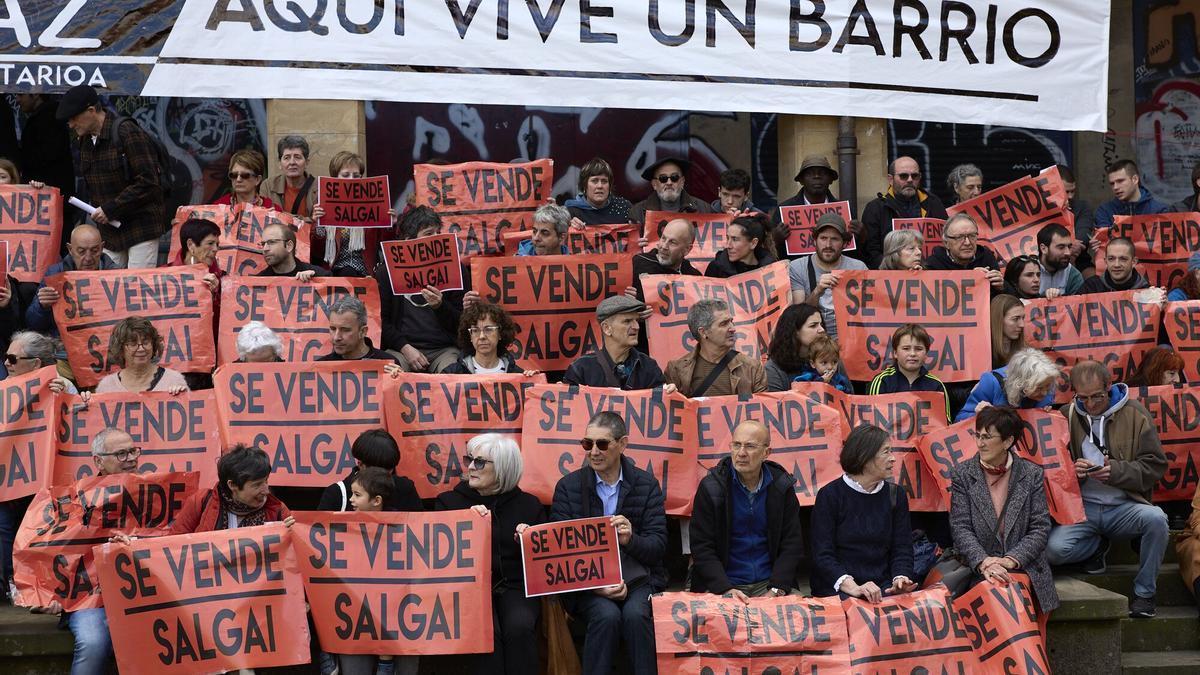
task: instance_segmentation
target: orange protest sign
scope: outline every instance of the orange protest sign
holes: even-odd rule
[[[585,455],[578,441],[583,438],[588,420],[599,411],[613,411],[627,423],[629,436],[624,453],[640,468],[649,472],[658,480],[664,494],[667,514],[674,515],[689,515],[700,469],[696,462],[695,427],[691,400],[677,393],[664,395],[661,390],[616,391],[612,389],[561,385],[537,385],[527,390],[522,425],[522,453],[525,464],[521,487],[547,504],[551,503],[556,483],[561,477],[584,466]]]
[[[779,207],[782,224],[788,228],[788,237],[786,241],[786,252],[789,256],[815,253],[816,249],[814,229],[819,218],[827,213],[835,213],[842,217],[847,226],[853,218],[848,201]],[[855,238],[849,233],[849,239],[843,249],[849,251],[856,248]]]
[[[206,219],[212,221],[222,229],[218,245],[217,266],[231,275],[252,276],[267,267],[262,255],[263,230],[269,225],[282,224],[295,231],[297,238],[295,255],[298,260],[310,260],[311,226],[289,213],[254,206],[204,205],[188,205],[178,207],[172,226],[169,260],[175,260],[181,249],[179,232],[183,222],[190,218]]]
[[[345,178],[319,176],[317,205],[322,207],[325,213],[318,221],[318,225],[329,227],[352,227],[371,228],[392,226],[390,213],[391,201],[388,175],[375,177]]]
[[[50,475],[52,455],[48,450],[54,444],[54,430],[57,423],[55,397],[48,386],[57,375],[55,366],[48,366],[24,375],[10,375],[0,382],[0,503],[31,495],[46,485]]]
[[[1051,166],[1035,176],[1021,178],[969,200],[946,208],[949,216],[967,212],[978,225],[980,237],[992,247],[1000,258],[1006,260],[1023,254],[1038,255],[1037,232],[1044,226],[1053,223],[1061,224],[1074,234],[1074,217],[1068,207],[1065,188],[1056,166]]]
[[[111,535],[121,533],[138,537],[164,536],[186,500],[197,488],[198,476],[194,473],[155,473],[151,474],[122,474],[89,477],[74,483],[63,484],[43,489],[34,497],[17,532],[13,550],[14,578],[19,594],[16,604],[28,607],[44,607],[56,600],[67,612],[103,606],[92,547],[107,542]]]
[[[384,361],[336,361],[305,363],[238,363],[223,365],[214,375],[214,387],[225,447],[244,442],[261,448],[271,457],[273,486],[324,487],[347,475],[356,465],[350,451],[353,441],[364,431],[385,427],[381,392]]]
[[[398,655],[485,653],[493,651],[491,540],[490,516],[482,517],[471,510],[432,513],[296,512],[292,535],[301,574],[321,648],[332,653]],[[289,617],[304,624],[303,614]]]
[[[1167,470],[1154,488],[1153,501],[1189,500],[1194,496],[1200,484],[1200,445],[1195,442],[1200,429],[1200,386],[1186,385],[1179,387],[1164,385],[1162,386],[1130,388],[1129,395],[1146,407],[1155,424],[1159,439],[1167,458]]]
[[[645,214],[644,236],[648,242],[645,250],[653,250],[660,239],[662,230],[670,220],[685,219],[695,226],[696,237],[693,247],[687,256],[688,261],[703,274],[718,252],[726,248],[728,227],[733,219],[732,215],[725,213],[715,214],[681,213],[650,211]]]
[[[721,299],[729,304],[738,333],[736,347],[753,358],[764,358],[778,318],[790,304],[791,289],[787,261],[780,262],[726,279],[681,275],[643,275],[639,280],[652,315],[646,322],[651,357],[664,366],[671,360],[684,356],[694,348],[695,341],[687,324],[687,314],[692,305],[703,299]]]
[[[1032,586],[1028,576],[1020,572],[1013,572],[1011,581],[1004,586],[983,580],[952,602],[962,627],[969,636],[972,648],[978,659],[978,668],[971,671],[991,675],[1007,675],[1011,673],[1042,674],[1052,673],[1040,628]]]
[[[1064,375],[1079,361],[1092,359],[1107,365],[1115,381],[1122,381],[1134,372],[1143,359],[1145,353],[1156,346],[1160,324],[1161,306],[1155,302],[1139,302],[1139,291],[1126,291],[1027,301],[1025,338],[1028,346],[1040,349],[1064,369]]]
[[[641,226],[632,223],[616,224],[588,225],[582,228],[571,227],[561,238],[561,245],[566,247],[566,254],[581,255],[612,253],[624,253],[633,254],[639,251],[638,243],[641,232]],[[531,239],[531,233],[527,231],[511,231],[504,234],[504,255],[515,255],[521,243]]]
[[[896,484],[907,491],[911,511],[947,511],[947,501],[931,474],[931,468],[925,464],[917,448],[918,439],[947,426],[946,403],[941,393],[927,392],[912,392],[870,396],[848,395],[825,383],[796,382],[791,386],[794,390],[841,411],[845,429],[852,429],[860,424],[869,423],[888,431],[897,465]]]
[[[26,185],[0,184],[0,239],[8,242],[10,249],[7,256],[8,273],[21,282],[40,284],[49,267],[58,261],[63,211],[61,191],[53,187],[36,188]]]
[[[1150,286],[1171,289],[1178,280],[1186,274],[1188,259],[1192,252],[1200,249],[1200,213],[1172,213],[1130,216],[1114,216],[1112,228],[1097,229],[1094,235],[1100,246],[1095,255],[1096,274],[1103,274],[1106,269],[1105,247],[1113,238],[1122,237],[1129,239],[1134,244],[1134,256],[1138,262],[1136,268],[1147,280]]]
[[[632,261],[628,253],[574,256],[538,256],[478,258],[471,261],[472,287],[486,301],[501,305],[511,314],[518,327],[513,353],[524,367],[546,371],[565,370],[575,359],[598,348],[602,341],[595,315],[595,308],[607,297],[623,294],[632,283]]]
[[[115,326],[127,317],[138,316],[151,320],[164,341],[159,364],[186,372],[210,372],[216,365],[215,343],[213,337],[213,300],[211,291],[202,278],[209,272],[201,264],[138,270],[70,271],[48,278],[45,283],[59,292],[60,300],[53,305],[53,313],[68,355],[77,384],[82,388],[93,387],[116,366],[107,360],[110,336]]]
[[[1162,316],[1164,329],[1174,350],[1184,361],[1184,370],[1182,380],[1188,382],[1200,382],[1200,300],[1168,302]]]
[[[94,436],[105,428],[116,428],[129,433],[135,446],[141,448],[137,473],[197,472],[202,486],[216,483],[216,463],[222,453],[222,448],[214,393],[210,391],[190,391],[177,395],[159,392],[93,394],[85,406],[77,396],[61,394],[57,396],[58,420],[55,431],[56,444],[51,477],[51,485],[67,485],[96,474],[96,466],[92,458],[91,443]]]
[[[441,291],[463,289],[462,268],[456,234],[445,233],[422,238],[381,242],[381,247],[393,294],[404,295],[418,293],[428,285]]]
[[[280,522],[261,526],[137,540],[127,545],[105,544],[94,549],[113,647],[121,673],[207,673],[308,663],[310,658],[305,601],[288,530]]]
[[[948,271],[930,274],[908,271],[882,271],[850,270],[840,272],[833,294],[842,359],[851,380],[869,381],[892,360],[890,341],[895,329],[909,323],[916,323],[927,329],[933,340],[927,363],[930,372],[944,381],[973,381],[991,368],[990,335],[990,287],[982,271]]]
[[[698,446],[698,460],[702,467],[711,468],[730,455],[729,443],[735,428],[744,420],[756,420],[765,424],[770,434],[770,459],[780,464],[796,478],[795,492],[801,506],[812,506],[819,488],[840,476],[842,472],[839,461],[843,438],[850,430],[843,426],[841,412],[798,392],[771,392],[744,398],[736,396],[705,397],[694,401]]]
[[[657,594],[651,597],[659,675],[692,675],[700,673],[801,673],[816,675],[849,673],[850,648],[846,615],[838,598],[806,598],[797,596],[751,598],[748,603],[711,594],[673,592]]]
[[[550,198],[554,181],[553,160],[541,159],[532,162],[516,163],[471,162],[449,165],[414,164],[415,205],[430,207],[440,215],[445,224],[444,231],[458,234],[461,254],[466,259],[479,255],[495,255],[504,252],[504,234],[509,231],[530,229],[534,211]]]
[[[454,487],[466,473],[460,459],[466,452],[466,444],[474,436],[485,433],[500,433],[510,436],[521,446],[522,415],[526,392],[532,386],[547,382],[544,373],[529,379],[521,374],[447,376],[409,373],[400,378],[383,378],[383,398],[388,430],[397,441],[400,449],[400,461],[396,473],[412,479],[421,498],[432,498]]]
[[[942,237],[945,220],[937,218],[897,218],[892,221],[893,230],[914,230],[922,234],[923,242],[923,255],[927,260],[936,248],[944,245]]]
[[[363,302],[367,310],[367,335],[376,347],[381,344],[381,306],[378,285],[373,278],[341,277],[322,277],[304,281],[289,277],[243,277],[235,279],[222,279],[221,314],[218,340],[219,360],[223,365],[238,360],[237,335],[248,321],[262,321],[275,332],[283,343],[283,361],[312,361],[333,351],[329,331],[329,308],[340,297],[351,294]]]
[[[623,583],[620,554],[616,531],[609,516],[562,521],[532,526],[521,534],[522,565],[526,597],[530,597],[616,586]]]
[[[1031,409],[1017,411],[1023,421],[1023,431],[1016,445],[1017,455],[1042,466],[1049,512],[1056,522],[1064,525],[1082,522],[1086,519],[1079,485],[1074,472],[1074,462],[1069,453],[1070,431],[1066,418],[1058,412]],[[933,431],[921,438],[918,443],[921,456],[933,479],[942,490],[949,505],[950,472],[957,464],[975,460],[979,447],[970,435],[976,421],[972,418],[945,428]]]
[[[897,595],[886,596],[878,604],[851,597],[843,601],[850,646],[850,672],[865,675],[888,675],[902,672],[975,673],[979,662],[967,626],[945,586],[937,585],[928,589]]]

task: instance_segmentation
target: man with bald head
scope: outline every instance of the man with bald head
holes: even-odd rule
[[[924,217],[945,219],[947,215],[944,205],[936,195],[920,189],[922,175],[918,163],[911,157],[903,156],[896,159],[888,165],[888,176],[889,185],[886,192],[877,194],[877,198],[868,203],[862,213],[861,219],[863,226],[862,239],[853,255],[865,262],[870,269],[878,269],[882,258],[884,237],[893,230],[892,223],[894,219],[920,218]]]
[[[77,226],[72,231],[67,246],[67,252],[59,261],[48,268],[46,278],[68,271],[90,271],[115,269],[118,265],[103,251],[104,243],[99,229],[95,225],[85,223]],[[57,335],[52,310],[53,305],[59,301],[59,293],[54,289],[46,286],[43,279],[33,300],[26,311],[26,325],[33,330]]]
[[[643,290],[638,280],[645,275],[657,275],[664,274],[701,276],[701,272],[694,267],[686,258],[693,248],[696,237],[696,227],[688,220],[678,217],[664,225],[654,249],[636,255],[633,259],[634,285],[626,289],[626,295],[634,298],[641,302],[645,301]],[[649,349],[646,326],[642,324],[637,347],[644,353],[648,353]],[[649,316],[649,310],[645,310],[641,316],[643,320]]]
[[[690,528],[690,537],[693,559],[691,591],[721,594],[746,602],[752,597],[775,597],[788,594],[795,588],[798,568],[804,551],[794,477],[783,465],[767,460],[770,453],[770,431],[761,421],[747,420],[737,425],[729,442],[730,454],[713,467],[702,480],[695,495]]]

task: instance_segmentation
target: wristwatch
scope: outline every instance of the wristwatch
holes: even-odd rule
[[[785,590],[773,587],[768,590],[774,597],[781,597],[787,595],[787,593]]]

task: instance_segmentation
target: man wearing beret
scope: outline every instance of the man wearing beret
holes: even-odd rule
[[[633,206],[629,214],[629,221],[644,224],[646,213],[650,211],[658,211],[678,213],[711,213],[712,209],[707,203],[686,193],[686,175],[691,163],[685,159],[670,157],[659,160],[641,173],[642,178],[650,182],[653,193]]]
[[[99,228],[106,246],[105,252],[119,267],[150,268],[157,266],[158,239],[166,229],[167,221],[164,211],[164,195],[159,182],[161,168],[151,138],[131,119],[121,119],[101,105],[96,91],[88,85],[79,85],[69,89],[59,102],[56,118],[67,123],[79,140],[79,170],[86,186],[86,200],[97,208],[90,218]]]
[[[570,365],[563,378],[564,383],[584,386],[613,387],[625,390],[651,389],[663,386],[664,382],[662,371],[656,362],[636,348],[640,331],[639,318],[646,305],[636,299],[626,295],[617,295],[604,299],[597,308],[597,318],[600,326],[602,343],[597,351],[582,356]],[[668,392],[676,390],[672,384],[663,389]]]

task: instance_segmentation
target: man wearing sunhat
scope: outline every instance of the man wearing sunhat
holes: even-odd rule
[[[803,158],[800,169],[793,179],[801,185],[800,191],[779,204],[779,208],[774,209],[771,214],[772,232],[775,238],[777,251],[786,251],[785,243],[790,233],[787,225],[783,223],[780,209],[786,207],[830,203],[839,201],[838,197],[833,194],[829,187],[840,176],[824,155],[811,154]],[[861,231],[861,222],[852,219],[847,225],[847,232],[856,235]]]
[[[89,217],[99,228],[106,247],[105,252],[119,267],[150,268],[157,266],[158,239],[168,226],[164,211],[164,196],[159,180],[160,165],[151,138],[132,119],[122,119],[118,127],[116,114],[103,107],[95,90],[86,84],[69,89],[59,102],[55,118],[67,124],[79,140],[79,170],[86,186],[86,200],[98,209]]]
[[[564,384],[617,388],[625,390],[651,389],[663,386],[664,380],[660,366],[651,358],[636,348],[640,331],[639,318],[646,305],[635,298],[625,295],[616,295],[604,299],[596,309],[602,343],[595,352],[581,356],[568,367],[563,379]]]
[[[642,171],[642,178],[650,182],[653,192],[645,199],[633,206],[629,215],[630,221],[645,224],[645,214],[649,211],[661,211],[679,213],[711,213],[712,209],[707,203],[686,193],[686,174],[690,167],[690,161],[672,156],[659,160]]]

